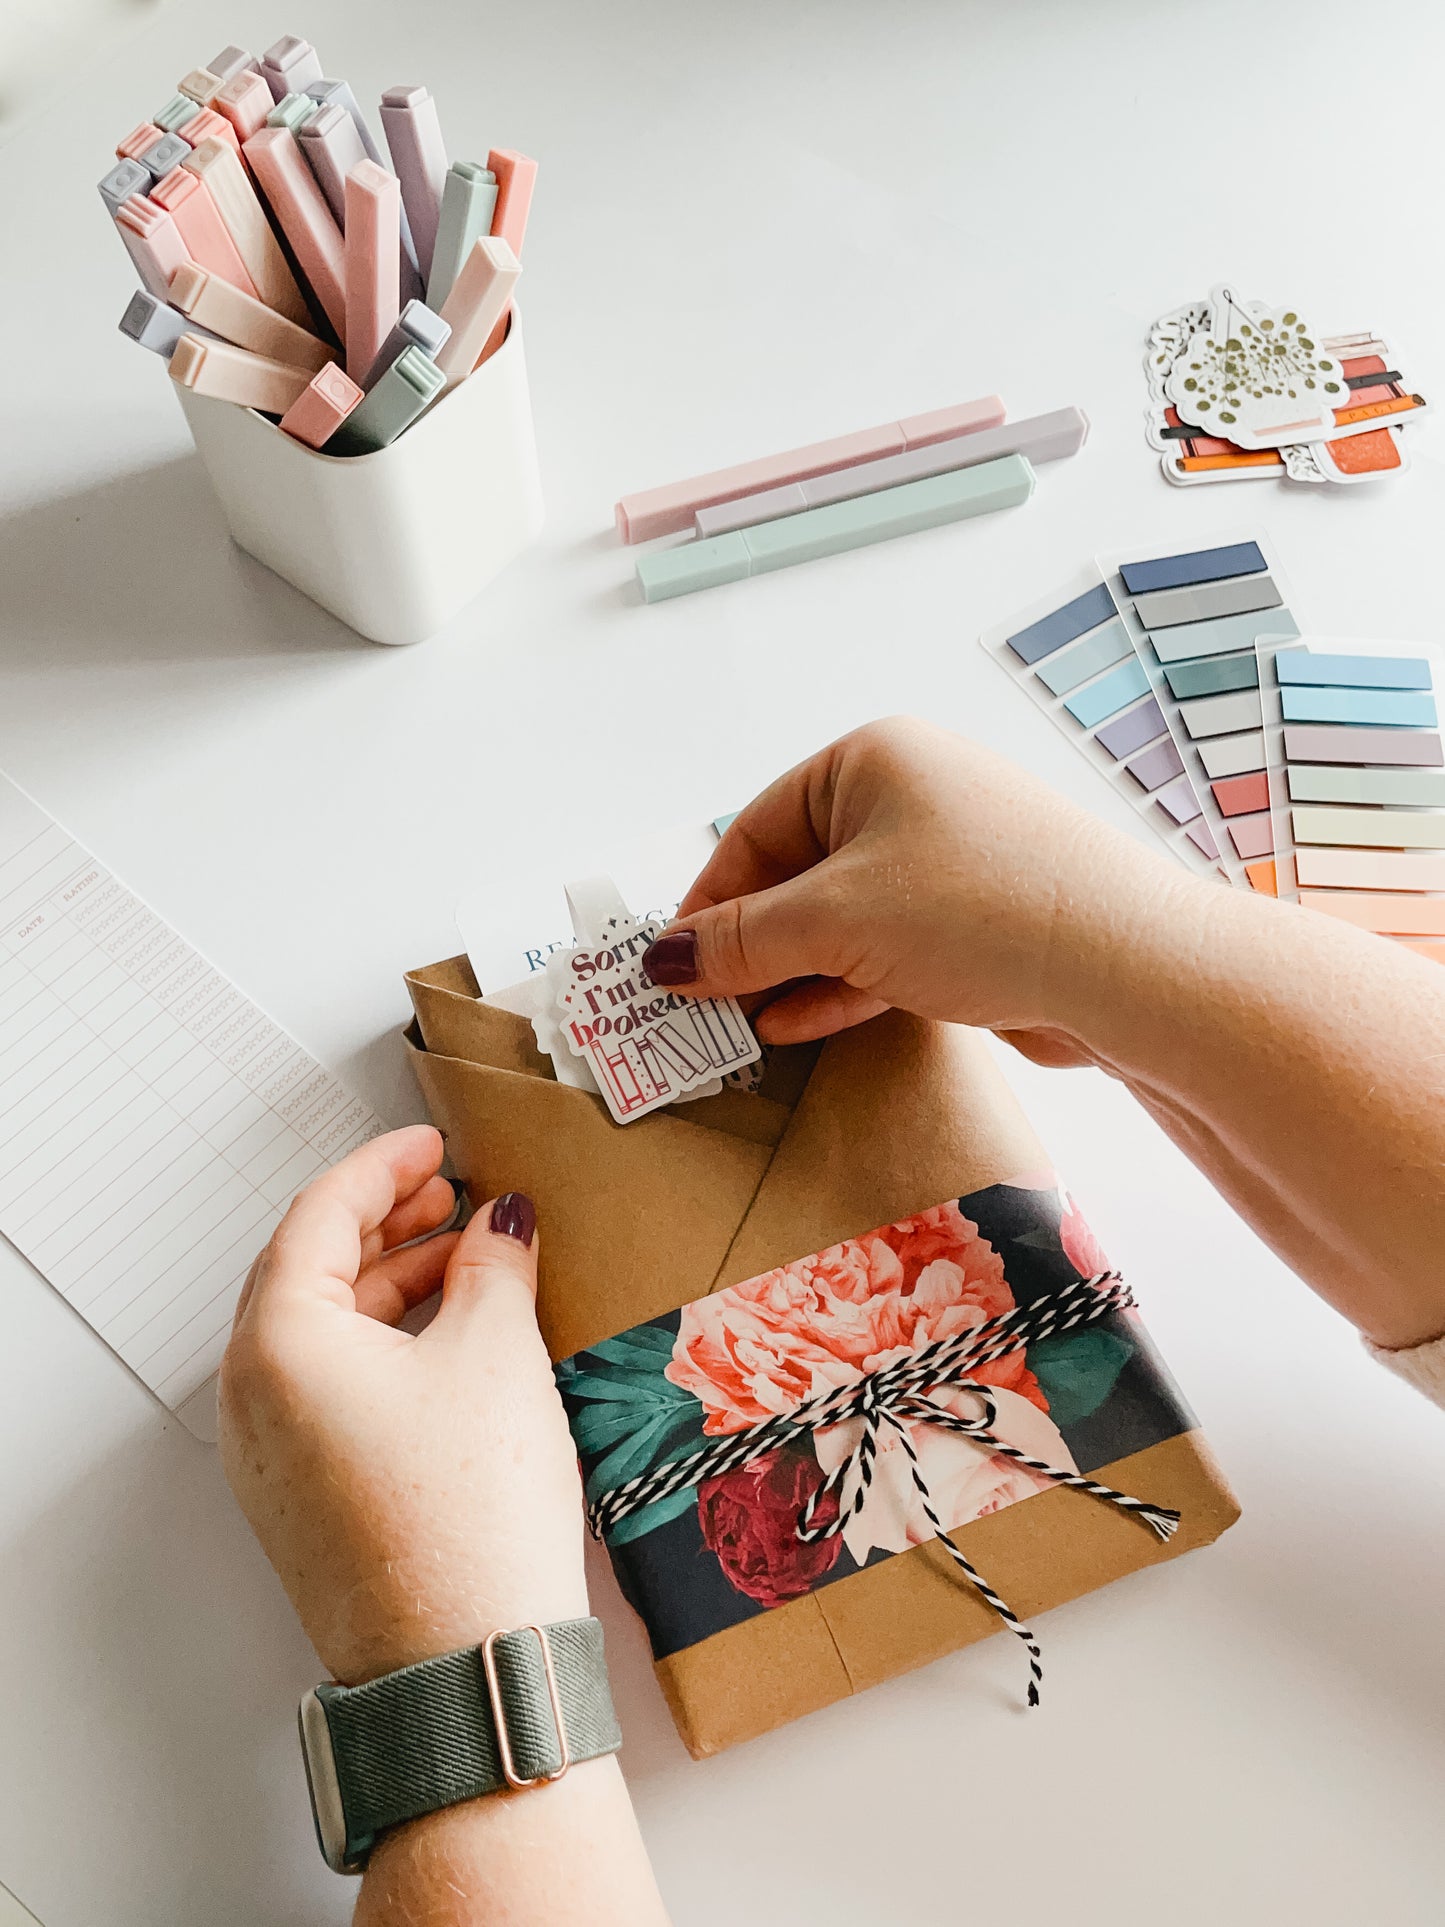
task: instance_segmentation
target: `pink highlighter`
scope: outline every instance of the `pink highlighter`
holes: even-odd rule
[[[191,257],[170,214],[146,195],[136,194],[121,205],[114,217],[118,231],[132,259],[144,287],[159,300],[168,303],[171,278],[180,268],[190,262]]]
[[[162,178],[151,190],[151,199],[171,215],[192,260],[253,298],[258,298],[258,290],[202,178],[180,165]]]
[[[303,273],[340,341],[345,342],[346,312],[344,246],[341,231],[330,212],[323,193],[288,127],[267,125],[243,143],[244,156]]]
[[[344,235],[346,300],[345,331],[347,372],[354,382],[363,384],[397,319],[400,307],[400,183],[393,173],[371,160],[361,160],[347,174],[344,185]]]

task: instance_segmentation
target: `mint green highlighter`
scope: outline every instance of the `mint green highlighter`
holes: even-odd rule
[[[591,1617],[492,1633],[482,1645],[429,1659],[356,1687],[325,1684],[306,1694],[299,1709],[300,1734],[318,1842],[327,1864],[338,1873],[361,1874],[378,1835],[390,1827],[504,1789],[528,1789],[560,1779],[572,1765],[617,1751],[622,1743],[607,1676],[600,1622]]]

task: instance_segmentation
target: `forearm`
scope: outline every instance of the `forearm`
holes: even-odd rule
[[[1303,1277],[1373,1339],[1391,1348],[1415,1344],[1445,1328],[1445,970],[1328,917],[1185,879],[1145,881],[1149,914],[1133,916],[1120,904],[1061,993],[1068,1026],[1096,1061],[1126,1082],[1247,1221]]]
[[[355,1927],[561,1927],[561,1923],[587,1923],[587,1927],[666,1927],[666,1918],[616,1758],[608,1757],[579,1764],[553,1785],[484,1798],[443,1811],[385,1834],[371,1856],[355,1915]]]

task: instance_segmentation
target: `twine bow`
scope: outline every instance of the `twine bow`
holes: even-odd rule
[[[975,1329],[937,1341],[862,1378],[805,1401],[788,1413],[761,1420],[746,1430],[714,1439],[683,1457],[637,1475],[600,1495],[587,1510],[590,1529],[598,1539],[629,1515],[684,1488],[735,1469],[798,1437],[849,1420],[863,1421],[858,1443],[824,1480],[802,1511],[795,1531],[804,1544],[836,1536],[863,1511],[873,1482],[881,1433],[888,1427],[902,1445],[919,1501],[937,1539],[972,1586],[1025,1647],[1029,1656],[1028,1705],[1036,1707],[1043,1673],[1036,1638],[951,1540],[936,1510],[908,1429],[915,1424],[935,1425],[977,1441],[1056,1484],[1072,1487],[1140,1518],[1164,1542],[1177,1530],[1180,1514],[1037,1459],[997,1436],[997,1402],[989,1388],[971,1376],[980,1366],[1030,1344],[1131,1307],[1135,1301],[1117,1272],[1108,1271],[1005,1313]],[[980,1401],[976,1416],[961,1416],[927,1395],[944,1387]],[[818,1508],[826,1498],[846,1492],[832,1521],[817,1523]]]

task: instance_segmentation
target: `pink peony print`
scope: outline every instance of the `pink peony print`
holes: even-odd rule
[[[1015,1304],[999,1255],[953,1202],[786,1265],[685,1307],[666,1377],[698,1398],[706,1410],[704,1430],[712,1436],[743,1430],[762,1419],[790,1411],[809,1398],[867,1375],[936,1341],[981,1326]],[[978,1369],[979,1381],[1007,1388],[1047,1410],[1046,1401],[1020,1349]]]
[[[1083,1279],[1092,1278],[1109,1269],[1107,1256],[1069,1193],[1060,1187],[1060,1197],[1064,1208],[1060,1226],[1060,1239],[1065,1254]]]

